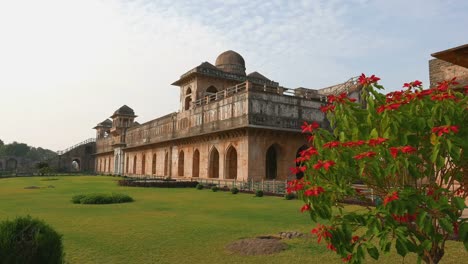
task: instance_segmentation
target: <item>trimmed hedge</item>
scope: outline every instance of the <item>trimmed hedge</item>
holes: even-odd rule
[[[236,194],[239,193],[239,189],[235,187],[234,187],[230,190],[232,194]]]
[[[201,190],[205,187],[201,184],[197,184],[196,187],[196,189]]]
[[[11,221],[7,220],[0,223],[0,263],[5,264],[28,263],[55,264],[64,263],[64,257],[62,240],[62,236],[58,233],[42,220],[32,218],[29,216],[25,217],[19,217]]]
[[[285,196],[284,196],[286,200],[291,200],[296,199],[296,195],[293,193],[286,193]]]
[[[219,189],[220,188],[216,186],[212,186],[214,187],[211,187],[211,189],[213,192],[217,192]]]
[[[263,197],[264,193],[262,190],[258,190],[255,192],[255,196],[258,197]]]
[[[103,194],[93,193],[95,194],[80,195],[76,195],[72,197],[72,202],[76,204],[108,204],[119,203],[134,202],[133,198],[125,194],[120,194],[116,193],[110,194]]]
[[[193,188],[197,186],[199,182],[193,181],[155,181],[133,180],[119,180],[118,183],[119,186],[138,187],[150,187],[171,188]]]

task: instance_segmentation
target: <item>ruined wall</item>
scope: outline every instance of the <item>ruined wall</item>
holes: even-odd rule
[[[429,67],[430,83],[431,87],[436,86],[438,82],[451,79],[454,77],[457,77],[457,81],[463,86],[468,84],[468,69],[442,60],[437,59],[433,59],[429,61]]]
[[[95,163],[97,173],[106,174],[114,174],[114,157],[113,152],[111,153],[98,155],[95,159],[96,159],[96,165]]]

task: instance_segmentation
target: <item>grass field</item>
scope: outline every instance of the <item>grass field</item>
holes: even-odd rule
[[[275,234],[281,231],[296,231],[307,232],[315,226],[307,216],[298,212],[302,203],[296,200],[288,201],[278,197],[267,197],[257,198],[250,194],[241,194],[233,195],[227,192],[213,192],[209,190],[120,187],[115,182],[117,178],[100,176],[67,176],[49,181],[42,181],[40,177],[30,178],[9,178],[0,180],[0,220],[27,215],[43,219],[64,236],[66,259],[69,263],[123,263],[290,263],[343,263],[338,257],[327,251],[324,244],[317,245],[314,240],[308,239],[284,240],[290,245],[288,249],[278,254],[267,256],[239,256],[225,251],[226,244],[241,238],[252,237],[260,235]],[[73,195],[94,192],[118,192],[128,194],[136,200],[132,203],[105,205],[88,205],[74,204],[69,201]],[[450,241],[447,245],[446,255],[441,263],[462,263],[468,256],[461,243]],[[378,263],[415,263],[416,258],[408,255],[404,260],[393,252],[381,258]],[[23,189],[28,186],[46,187],[52,184],[55,188]]]

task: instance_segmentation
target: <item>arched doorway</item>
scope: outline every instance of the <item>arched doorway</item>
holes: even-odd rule
[[[168,152],[165,153],[164,166],[164,176],[167,176],[168,174],[168,164],[169,166],[168,161],[169,163],[168,158]]]
[[[79,172],[81,169],[81,163],[79,159],[73,159],[72,162],[71,167],[73,172],[74,171]]]
[[[107,159],[104,158],[104,164],[103,171],[106,172],[107,164]]]
[[[137,157],[135,154],[133,161],[133,173],[135,176],[136,172],[137,158]]]
[[[0,161],[0,170],[3,170],[3,163],[4,162]]]
[[[179,153],[178,160],[178,176],[183,177],[184,175],[184,151],[180,151]]]
[[[214,146],[210,152],[209,159],[209,178],[219,178],[219,153],[215,146]]]
[[[108,161],[108,169],[107,169],[110,174],[111,170],[111,159],[109,156]]]
[[[157,158],[156,154],[153,154],[152,163],[152,174],[155,175],[156,173],[156,158]]]
[[[211,86],[207,88],[206,91],[206,95],[212,95],[217,93],[218,91],[218,90],[215,86]]]
[[[146,158],[145,154],[143,154],[142,159],[141,167],[142,165],[141,174],[144,175],[145,175],[146,171],[145,168],[146,170]]]
[[[236,149],[232,146],[230,146],[227,151],[226,154],[226,160],[225,164],[226,168],[226,178],[229,179],[237,179],[237,153]]]
[[[192,169],[192,177],[199,177],[199,170],[200,158],[200,154],[198,149],[197,148],[194,152],[193,156]]]
[[[303,151],[308,149],[308,146],[307,145],[303,145],[297,150],[296,154],[296,158],[298,158],[302,155],[300,153]],[[295,174],[296,178],[299,179],[303,178],[304,177],[304,173],[302,172],[297,172],[299,173]],[[297,162],[296,160],[296,167],[297,167],[301,166],[301,162]]]
[[[265,174],[265,178],[271,180],[276,179],[277,177],[278,157],[278,147],[275,145],[273,145],[268,148],[266,153]]]

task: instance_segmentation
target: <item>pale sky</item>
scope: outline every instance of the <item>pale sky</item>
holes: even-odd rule
[[[343,82],[362,73],[375,74],[381,78],[388,91],[400,89],[402,83],[418,79],[428,84],[428,62],[431,53],[468,43],[468,1],[396,0],[369,1],[365,0],[309,1],[278,0],[274,1],[232,0],[200,1],[164,0],[158,1],[97,0],[0,0],[0,138],[7,143],[15,141],[59,151],[95,135],[94,126],[108,117],[124,103],[133,108],[138,116],[137,120],[141,123],[178,110],[178,87],[169,85],[187,71],[205,61],[214,63],[217,55],[226,50],[235,50],[243,56],[246,62],[247,72],[257,71],[289,88],[299,87],[320,88]]]

